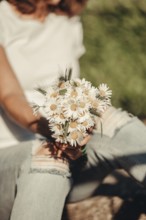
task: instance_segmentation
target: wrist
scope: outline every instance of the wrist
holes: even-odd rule
[[[30,123],[29,124],[29,128],[32,132],[40,134],[45,137],[50,139],[52,133],[51,132],[49,129],[48,123],[47,119],[39,115],[38,115],[36,119],[37,120],[35,120]]]

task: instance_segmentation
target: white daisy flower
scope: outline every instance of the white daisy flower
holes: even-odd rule
[[[60,111],[58,114],[54,115],[54,119],[52,121],[53,121],[58,124],[65,124],[66,120],[65,116],[64,115],[62,110],[60,114]],[[51,121],[51,119],[49,120]]]
[[[49,125],[51,123],[55,123],[56,121],[56,115],[55,114],[53,115],[49,115],[49,117],[47,113],[46,116],[46,117],[49,122]]]
[[[89,111],[89,110],[91,106],[90,101],[89,103],[87,99],[81,99],[79,102],[79,112],[82,114]]]
[[[71,144],[71,146],[77,146],[77,144],[81,145],[80,144],[84,138],[84,133],[76,130],[77,131],[70,132],[68,136],[67,137],[67,142]]]
[[[90,90],[92,86],[91,83],[92,82],[87,81],[83,78],[82,80],[81,78],[81,87],[83,87],[89,90]]]
[[[44,104],[44,107],[43,108],[45,113],[47,117],[47,119],[51,119],[49,118],[59,113],[60,111],[59,105],[57,103],[57,99],[53,98],[54,99],[49,98],[49,100],[48,98]]]
[[[95,121],[93,117],[92,118],[90,117],[89,119],[84,121],[81,123],[82,129],[83,130],[85,131],[92,127],[94,127],[95,123]]]
[[[111,98],[112,92],[113,91],[109,90],[109,86],[108,88],[107,84],[101,83],[103,84],[100,84],[98,88],[99,92],[99,96],[102,98]]]
[[[51,98],[51,99],[55,98],[55,100],[58,96],[59,95],[58,90],[57,90],[52,87],[48,87],[50,88],[47,88],[46,93],[46,97],[47,99]]]
[[[103,100],[101,100],[97,98],[98,99],[93,99],[91,102],[92,109],[94,109],[98,112],[101,113],[99,112],[103,112],[106,106],[106,102]]]
[[[53,134],[52,136],[56,141],[57,142],[67,144],[67,140],[64,136],[56,134]]]
[[[62,135],[63,137],[64,132],[63,128],[61,124],[51,123],[49,123],[49,126],[52,132],[56,135]]]
[[[64,107],[63,111],[64,109],[64,114],[66,118],[78,119],[76,118],[78,118],[80,113],[79,110],[79,102],[77,100],[71,99],[69,100],[67,100],[69,101],[64,103]]]
[[[70,87],[69,89],[68,87],[66,94],[65,93],[65,98],[78,99],[79,100],[81,96],[82,98],[82,89],[79,87]]]
[[[89,96],[93,98],[96,98],[99,94],[99,90],[96,88],[92,86],[89,91],[88,93],[88,97]]]
[[[68,89],[69,86],[70,88],[70,82],[68,81],[59,80],[59,82],[57,79],[53,85],[54,86],[54,90],[67,89]]]
[[[107,107],[111,106],[111,100],[109,99],[108,99],[104,100],[104,101]]]
[[[87,120],[88,120],[92,117],[89,111],[87,111],[82,113],[81,113],[77,119],[78,123],[82,123]]]
[[[75,130],[79,130],[80,131],[82,127],[80,123],[79,124],[77,120],[72,120],[69,122],[68,131],[69,133],[75,131]]]
[[[70,83],[72,83],[70,84],[77,87],[81,87],[81,79],[80,78],[75,78],[73,81],[72,79]]]

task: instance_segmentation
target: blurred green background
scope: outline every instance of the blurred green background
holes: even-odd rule
[[[117,107],[120,107],[136,115],[141,118],[146,118],[146,0],[89,0],[88,6],[82,15],[82,19],[84,31],[84,42],[86,49],[86,54],[81,59],[81,76],[92,82],[96,86],[102,82],[107,83],[110,88],[113,92],[112,100],[112,104]]]

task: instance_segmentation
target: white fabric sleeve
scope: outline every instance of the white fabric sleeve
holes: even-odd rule
[[[74,48],[75,57],[78,59],[85,53],[85,48],[83,42],[83,29],[82,24],[80,20],[80,17],[76,16],[72,18],[72,32]]]

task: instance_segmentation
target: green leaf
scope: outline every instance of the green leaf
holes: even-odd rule
[[[64,82],[71,80],[72,72],[72,68],[67,69],[65,71],[65,75],[64,76],[60,76],[59,79],[59,81],[66,81]]]
[[[66,69],[65,74],[65,81],[70,81],[71,80],[72,72],[72,68],[68,68],[70,69]]]
[[[67,91],[67,89],[61,89],[63,90],[59,90],[59,95],[65,95],[65,94]]]
[[[73,85],[76,87],[78,87],[78,84],[75,82],[73,82]]]
[[[68,132],[69,122],[67,120],[64,126],[64,132],[65,138],[67,136]]]
[[[64,76],[60,76],[59,79],[59,81],[62,81],[60,82],[65,81],[65,77]]]
[[[72,68],[69,68],[68,73],[68,80],[71,80],[72,74]]]
[[[37,87],[39,88],[35,88],[35,90],[43,95],[46,95],[47,93],[43,88]]]

